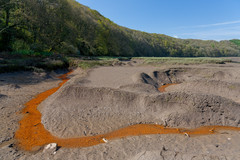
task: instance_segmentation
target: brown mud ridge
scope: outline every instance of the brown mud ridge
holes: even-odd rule
[[[86,147],[95,145],[107,142],[107,140],[111,140],[131,136],[135,136],[151,134],[182,134],[187,136],[196,135],[205,135],[212,134],[216,133],[221,130],[227,130],[240,131],[240,128],[236,127],[224,126],[205,126],[194,129],[175,128],[165,127],[161,125],[155,124],[134,124],[126,127],[122,127],[122,129],[117,129],[108,133],[101,134],[97,134],[93,136],[89,136],[77,138],[58,138],[57,136],[53,136],[48,130],[47,131],[41,121],[41,114],[37,108],[40,103],[46,99],[51,95],[57,91],[62,85],[68,81],[67,76],[72,72],[70,72],[59,77],[62,81],[58,87],[51,89],[39,94],[33,99],[24,105],[27,106],[21,111],[24,115],[23,119],[19,122],[20,124],[20,128],[16,133],[15,137],[18,141],[19,147],[25,150],[35,150],[44,145],[51,143],[56,143],[62,147]],[[164,92],[166,87],[174,84],[170,84],[159,87],[159,91]],[[74,89],[81,90],[87,90],[86,94],[91,93],[90,89],[78,88]],[[71,94],[72,88],[66,88],[67,94]],[[115,94],[120,94],[113,91],[108,91],[107,96],[108,93]],[[86,95],[82,95],[80,100],[86,98]],[[167,96],[168,102],[172,100]],[[93,92],[95,97],[97,93]],[[102,89],[98,91],[101,93]],[[202,111],[205,112],[203,109],[202,107]],[[176,97],[179,99],[180,97]]]

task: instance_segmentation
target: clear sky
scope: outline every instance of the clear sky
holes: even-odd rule
[[[240,39],[240,0],[76,0],[80,3],[98,11],[103,15],[119,25],[134,29],[152,33],[158,33],[180,38],[206,39],[217,40]]]

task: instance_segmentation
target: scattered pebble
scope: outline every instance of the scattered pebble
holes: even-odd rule
[[[106,144],[108,141],[108,140],[104,138],[102,139]]]
[[[185,132],[184,135],[188,137],[190,137],[188,133]]]
[[[45,149],[53,149],[57,147],[57,144],[55,143],[51,143],[47,145],[46,145]]]
[[[57,143],[51,143],[49,144],[44,147],[43,153],[44,152],[50,150],[54,150],[53,154],[56,154],[57,148]]]

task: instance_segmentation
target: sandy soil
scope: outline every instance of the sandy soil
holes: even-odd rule
[[[20,151],[14,147],[15,142],[14,135],[19,126],[18,122],[19,122],[22,117],[20,111],[24,108],[24,104],[31,99],[36,95],[57,85],[61,81],[56,77],[67,71],[56,71],[58,72],[46,73],[42,73],[22,72],[8,73],[0,74],[0,111],[1,109],[0,116],[1,125],[0,136],[0,159],[18,159],[20,155],[24,155],[25,153]]]
[[[229,63],[227,64],[217,64],[177,66],[164,66],[160,67],[140,66],[103,67],[97,68],[85,73],[80,70],[76,70],[73,74],[71,80],[46,100],[40,104],[39,109],[42,114],[42,122],[47,130],[53,135],[62,138],[82,137],[107,133],[134,124],[151,124],[155,123],[171,127],[195,128],[200,126],[213,125],[223,125],[240,127],[240,93],[240,64],[236,63]],[[1,130],[0,159],[120,159],[138,160],[145,159],[207,159],[240,159],[240,135],[238,131],[232,131],[222,130],[218,134],[197,136],[171,135],[145,135],[112,140],[107,143],[85,148],[59,148],[55,154],[53,149],[46,151],[42,149],[34,152],[26,152],[17,149],[13,137],[18,127],[18,122],[21,118],[21,114],[15,114],[23,108],[23,104],[25,103],[38,93],[56,86],[59,81],[54,73],[50,74],[16,73],[0,75],[0,88]],[[165,84],[178,83],[167,88],[165,93],[159,93],[158,88]]]

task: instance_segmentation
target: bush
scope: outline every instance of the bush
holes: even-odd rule
[[[11,47],[13,51],[19,51],[26,50],[30,50],[30,47],[25,41],[21,40],[17,40],[13,42]]]
[[[40,52],[45,50],[46,48],[43,44],[35,43],[33,45],[32,43],[30,47],[31,49],[32,50],[36,52]]]
[[[32,56],[34,53],[34,51],[30,50],[20,50],[12,52],[11,51],[11,55],[17,55],[15,56],[25,57]]]
[[[24,58],[29,57],[49,57],[53,55],[53,53],[51,52],[35,52],[31,50],[18,50],[20,51],[16,51],[9,53],[12,55],[18,56],[19,57],[23,57],[21,58],[26,57]]]
[[[90,45],[91,44],[86,41],[82,39],[77,39],[77,46],[79,50],[81,55],[89,56],[93,56],[95,53],[95,49]]]
[[[79,50],[74,46],[65,42],[62,42],[61,47],[58,49],[61,53],[69,55],[73,55],[80,54]]]

